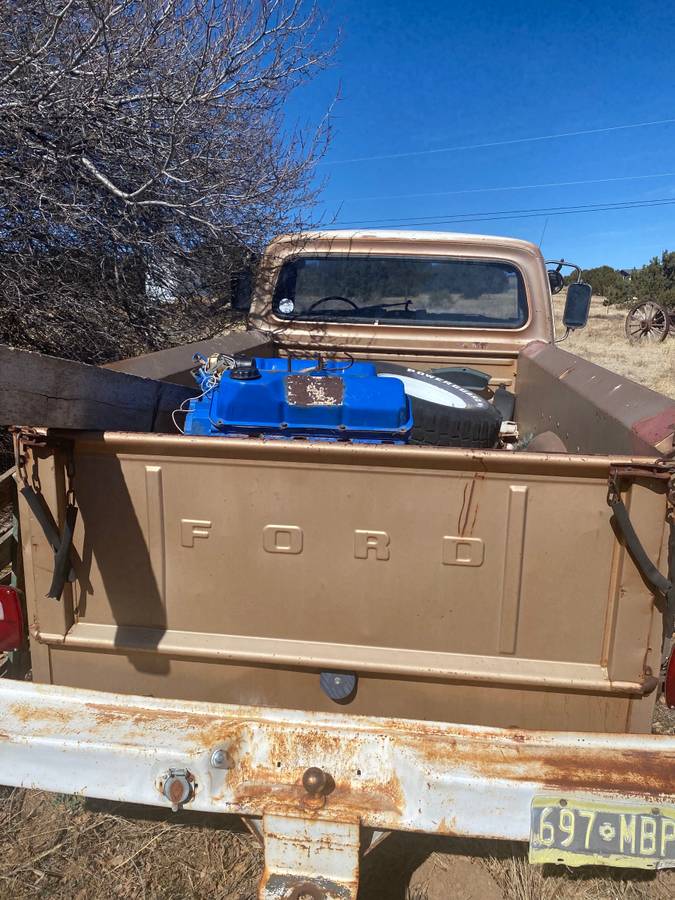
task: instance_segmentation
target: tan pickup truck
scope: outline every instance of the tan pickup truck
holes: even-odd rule
[[[663,689],[673,627],[675,556],[675,402],[577,357],[556,343],[550,291],[563,285],[558,265],[550,274],[537,246],[514,239],[435,232],[318,232],[281,238],[269,246],[253,291],[248,333],[117,363],[115,369],[186,385],[201,377],[199,394],[174,415],[175,433],[20,429],[16,436],[19,541],[14,580],[24,591],[33,681],[0,681],[0,781],[132,802],[241,815],[264,845],[266,858],[260,898],[355,898],[360,859],[392,830],[529,841],[532,861],[658,868],[675,865],[675,737],[650,734],[655,702]],[[374,364],[373,403],[397,402],[395,429],[367,433],[337,421],[364,363]],[[286,383],[277,423],[255,419],[253,393],[274,380]],[[566,325],[581,328],[588,314],[590,288],[578,281],[567,288]],[[215,403],[226,387],[247,399],[242,406]],[[294,414],[325,426],[325,433],[293,426]]]

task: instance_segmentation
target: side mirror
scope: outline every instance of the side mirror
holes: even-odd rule
[[[583,282],[577,282],[569,285],[567,292],[567,296],[563,316],[563,323],[568,330],[573,330],[585,327],[589,315],[592,292],[592,288],[590,284]]]

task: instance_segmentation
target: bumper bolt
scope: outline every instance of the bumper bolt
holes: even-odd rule
[[[229,769],[233,768],[234,763],[228,751],[222,748],[217,748],[212,752],[210,760],[211,767],[218,769]]]

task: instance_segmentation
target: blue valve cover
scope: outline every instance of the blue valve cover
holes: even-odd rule
[[[321,365],[314,359],[255,358],[252,371],[240,372],[236,369],[226,369],[216,384],[209,389],[208,373],[202,368],[196,376],[205,394],[190,402],[185,424],[185,433],[195,435],[264,435],[269,436],[399,443],[407,441],[413,425],[411,410],[402,382],[398,379],[378,377],[373,363],[330,359]]]

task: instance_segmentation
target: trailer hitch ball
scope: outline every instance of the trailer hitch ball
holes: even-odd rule
[[[306,807],[315,808],[320,808],[326,803],[326,796],[335,785],[330,775],[317,767],[310,767],[303,773],[302,782],[306,795],[303,802]]]
[[[310,767],[304,772],[302,780],[304,787],[308,794],[315,795],[323,792],[327,784],[327,775],[323,770],[317,767]]]

